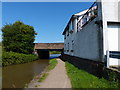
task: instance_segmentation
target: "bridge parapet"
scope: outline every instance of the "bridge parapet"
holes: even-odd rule
[[[64,47],[64,43],[35,43],[34,46],[34,54],[36,54],[40,57],[38,58],[43,58],[41,59],[46,58],[44,59],[49,58],[49,51],[62,51]]]
[[[63,49],[64,47],[64,43],[35,43],[34,49],[49,49],[47,50],[54,49],[54,50],[57,49],[55,50],[59,49]]]

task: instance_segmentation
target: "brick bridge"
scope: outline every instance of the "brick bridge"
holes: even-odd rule
[[[62,50],[64,47],[64,43],[34,43],[34,53],[37,54],[38,54],[39,58],[49,58],[49,51],[62,51]]]

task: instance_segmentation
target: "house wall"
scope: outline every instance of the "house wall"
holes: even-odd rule
[[[73,23],[68,26],[71,27],[67,32],[66,30],[66,34],[65,33],[64,38],[65,36],[66,35],[66,39],[64,39],[64,51],[65,49],[64,53],[69,55],[73,55],[73,52],[70,51],[74,49],[73,48],[72,42],[75,38],[75,36],[77,32],[77,25],[76,27],[77,23],[77,19],[75,17],[71,22]],[[68,37],[67,34],[68,36],[68,31],[69,31],[72,30],[74,31],[71,33],[70,32]],[[68,50],[69,50],[69,51],[68,52]]]
[[[118,2],[104,2],[107,0],[100,0],[102,1],[101,5],[102,3],[102,16],[103,24],[103,28],[104,32],[103,30],[104,42],[104,53],[106,56],[106,51],[109,50],[108,34],[109,30],[108,31],[109,28],[107,24],[107,22],[111,22],[110,21],[114,22],[118,22]],[[118,34],[117,32],[119,31],[117,29],[114,33],[113,31],[114,37],[117,33]],[[118,38],[114,39],[114,40],[118,41]],[[119,44],[115,44],[117,45]],[[115,46],[117,47],[119,46]]]
[[[110,24],[108,25],[109,22],[120,22],[120,20],[118,18],[118,0],[114,0],[111,2],[104,2],[107,0],[100,0],[102,1],[101,6],[102,4],[102,13],[103,27],[103,37],[104,55],[106,55],[108,56],[107,61],[108,64],[111,65],[118,65],[118,59],[109,58],[109,55],[107,55],[107,50],[108,51],[119,51],[118,48],[118,32],[120,27],[119,27],[120,25],[119,24],[115,25],[115,23]]]
[[[93,20],[83,27],[83,29],[79,31],[77,31],[77,20],[75,17],[72,21],[74,25],[73,29],[73,33],[69,34],[69,36],[67,36],[64,43],[66,44],[66,47],[64,47],[70,50],[68,52],[64,52],[65,54],[78,57],[92,60],[97,61],[105,62],[106,60],[106,55],[108,56],[110,55],[107,55],[107,51],[119,51],[118,48],[118,35],[119,25],[117,26],[108,24],[108,22],[120,22],[118,19],[118,2],[104,2],[107,0],[101,0],[101,2],[97,2],[98,6],[98,16]],[[110,60],[106,61],[111,65],[118,65],[118,60],[115,60],[108,58]],[[100,21],[101,19],[102,23],[101,25],[95,24],[96,21]],[[70,51],[73,50],[73,52]],[[68,33],[67,31],[66,33]],[[69,46],[68,44],[69,42]]]
[[[82,58],[89,59],[91,60],[100,61],[100,53],[99,42],[100,44],[99,35],[99,28],[97,24],[95,24],[95,22],[97,18],[95,19],[87,24],[88,25],[84,26],[82,30],[76,33],[75,38],[74,52],[74,56],[76,56]]]
[[[77,18],[75,18],[71,21],[74,25],[75,26],[71,29],[73,29],[73,33],[69,34],[64,41],[65,45],[66,45],[65,48],[65,49],[68,48],[69,50],[68,52],[64,52],[65,54],[78,57],[92,60],[97,61],[102,61],[102,56],[100,55],[102,51],[103,50],[99,48],[101,47],[100,45],[102,44],[99,44],[103,42],[102,41],[101,39],[103,38],[100,38],[100,30],[101,30],[97,24],[95,24],[96,21],[101,19],[101,10],[99,10],[99,12],[97,13],[99,13],[98,17],[94,19],[94,20],[90,22],[86,25],[84,26],[82,30],[78,31],[77,30]],[[98,6],[100,7],[100,2]],[[66,34],[68,33],[67,31]],[[69,46],[68,44],[69,42]],[[72,50],[74,51],[71,51]]]
[[[69,48],[69,51],[65,52],[64,53],[69,55],[78,57],[88,59],[97,61],[101,61],[100,52],[100,48],[99,44],[100,46],[99,30],[100,30],[97,24],[95,24],[96,19],[95,19],[88,24],[84,27],[83,28],[82,30],[77,32],[76,21],[76,19],[74,19],[74,29],[73,27],[74,32],[72,34],[68,34],[70,35],[66,37],[65,42],[65,51],[66,49],[68,50]],[[72,49],[73,51],[73,52],[71,51]]]

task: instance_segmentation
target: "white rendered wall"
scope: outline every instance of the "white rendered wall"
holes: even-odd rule
[[[82,58],[93,60],[98,61],[102,61],[100,60],[100,56],[99,53],[100,55],[99,51],[100,53],[99,48],[99,42],[100,44],[99,40],[99,36],[98,32],[99,34],[99,29],[97,25],[96,23],[95,25],[95,20],[96,22],[95,18],[94,20],[90,22],[84,27],[83,28],[82,30],[76,33],[75,38],[74,52],[74,56],[76,56]]]
[[[120,27],[120,26],[113,25],[109,25],[107,29],[108,29],[108,43],[109,51],[118,51],[118,31]]]
[[[102,13],[103,27],[103,36],[104,50],[104,55],[108,55],[106,53],[106,51],[118,51],[118,26],[112,25],[108,25],[108,22],[120,22],[118,19],[118,2],[115,2],[118,0],[114,0],[111,2],[104,2],[107,0],[100,0],[102,1],[101,5],[102,3]],[[109,62],[109,65],[118,65],[118,59],[108,58],[110,59],[106,62]]]
[[[70,35],[66,37],[65,42],[66,45],[69,43],[69,52],[64,52],[64,53],[69,55],[78,57],[88,59],[97,61],[101,61],[100,58],[100,51],[99,47],[100,49],[99,45],[100,41],[99,40],[99,29],[97,25],[98,24],[95,24],[96,19],[95,19],[88,24],[84,27],[83,28],[82,30],[77,32],[77,24],[76,19],[73,20],[74,26],[74,30],[73,28],[74,32],[72,34],[68,34]],[[74,45],[72,48],[72,40],[74,40]],[[70,51],[71,50],[73,49],[73,52]]]
[[[96,22],[98,18],[100,21],[101,17],[97,18],[99,17],[96,18],[92,21],[88,23],[88,24],[84,26],[82,30],[78,31],[77,30],[77,20],[76,18],[73,20],[74,26],[73,30],[75,31],[71,34],[68,35],[70,36],[67,36],[64,43],[67,45],[68,42],[69,44],[70,50],[73,49],[73,52],[63,52],[66,54],[78,57],[92,60],[97,61],[102,61],[100,55],[100,43],[101,43],[99,39],[99,32],[100,30],[97,24],[95,24],[95,20]],[[74,40],[74,45],[72,48],[72,40]],[[101,15],[100,13],[98,16]],[[101,12],[100,10],[99,13]]]
[[[109,26],[108,27],[108,43],[109,51],[118,51],[118,31],[120,27],[120,26],[115,25],[111,25]],[[118,59],[113,58],[109,58],[109,65],[111,66],[114,65],[112,66],[118,65]]]
[[[64,47],[66,51],[68,49],[69,47],[69,49],[68,53],[67,51],[63,53],[70,55],[74,56],[73,55],[73,52],[70,51],[73,50],[74,47],[72,45],[72,41],[73,41],[75,37],[75,33],[77,32],[77,25],[76,27],[77,23],[77,19],[75,17],[74,20],[73,20],[71,25],[71,22],[69,28],[70,26],[70,31],[72,29],[74,31],[71,33],[69,33],[69,36],[67,36],[68,32],[67,30],[66,35],[66,39],[64,39],[64,42],[65,46]],[[71,26],[73,23],[73,27]],[[69,42],[69,46],[68,48],[68,44]],[[73,28],[71,28],[71,27],[72,27]]]
[[[103,52],[103,59],[105,59],[106,51],[118,51],[118,33],[119,27],[117,26],[112,25],[108,26],[107,23],[108,22],[120,22],[118,19],[118,2],[111,2],[104,2],[105,0],[101,0],[102,2],[99,2],[98,12],[98,16],[96,20],[102,20],[103,22],[103,29],[100,31],[103,33],[98,34],[100,33],[98,31],[100,30],[98,26],[95,23],[95,19],[91,22],[86,25],[81,31],[77,32],[77,19],[75,19],[73,20],[74,26],[73,31],[74,29],[74,32],[68,36],[66,38],[64,43],[65,43],[67,48],[69,42],[69,52],[63,52],[66,54],[76,56],[82,58],[90,59],[93,60],[97,61],[101,61],[100,52]],[[118,61],[117,59],[109,58],[109,64],[112,65],[118,65]],[[100,51],[101,46],[99,45],[103,44],[103,49],[104,50]],[[103,41],[99,39],[100,34],[101,34],[101,38],[103,35]],[[72,40],[74,40],[74,47],[72,47]],[[71,49],[73,49],[73,52],[70,52]]]

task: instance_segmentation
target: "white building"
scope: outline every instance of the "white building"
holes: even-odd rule
[[[72,15],[72,16],[67,25],[63,33],[64,37],[64,54],[66,54],[72,56],[79,57],[84,59],[88,59],[100,62],[104,62],[107,63],[107,67],[112,66],[120,65],[120,50],[118,47],[118,33],[120,26],[119,14],[120,8],[119,9],[120,4],[117,2],[120,0],[113,0],[110,2],[109,2],[106,0],[99,0],[100,2],[97,0],[90,8],[79,13]]]

